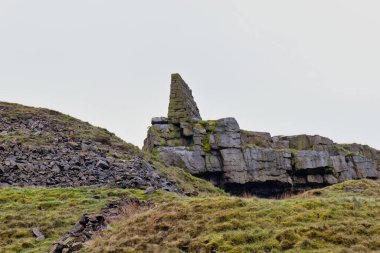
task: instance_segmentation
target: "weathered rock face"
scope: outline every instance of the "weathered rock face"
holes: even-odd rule
[[[158,154],[166,164],[181,167],[193,174],[210,180],[219,186],[233,193],[238,194],[245,192],[266,196],[280,195],[286,192],[295,192],[317,187],[334,184],[342,181],[363,178],[379,178],[380,160],[380,152],[369,147],[355,144],[349,145],[340,145],[325,137],[304,135],[292,136],[277,136],[273,137],[268,133],[241,130],[235,118],[227,118],[216,120],[200,121],[200,115],[192,96],[180,96],[190,101],[185,102],[181,100],[180,104],[193,109],[174,109],[183,112],[194,112],[184,114],[179,119],[173,111],[173,105],[178,103],[177,94],[189,94],[189,88],[177,74],[172,79],[170,104],[168,118],[154,118],[145,141],[144,150]],[[178,85],[178,79],[182,85]]]

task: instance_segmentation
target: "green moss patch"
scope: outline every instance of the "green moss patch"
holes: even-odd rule
[[[204,120],[197,122],[202,125],[207,131],[208,132],[212,133],[213,132],[214,132],[216,128],[217,122],[216,120]]]
[[[210,153],[211,151],[211,147],[210,138],[207,134],[204,138],[203,136],[202,142],[202,146],[203,150],[205,153]]]

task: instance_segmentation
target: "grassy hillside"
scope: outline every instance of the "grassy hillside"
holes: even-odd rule
[[[54,111],[0,102],[0,151],[5,159],[15,150],[21,154],[14,162],[27,161],[29,149],[23,149],[18,146],[49,147],[59,147],[66,152],[68,144],[75,147],[76,152],[86,152],[77,146],[85,140],[90,140],[98,152],[106,152],[104,156],[127,161],[138,157],[153,164],[156,171],[162,176],[175,183],[179,190],[180,194],[159,190],[150,195],[141,190],[112,189],[105,187],[74,188],[10,187],[0,187],[0,252],[8,253],[13,252],[47,252],[52,243],[70,230],[84,213],[97,213],[110,201],[117,201],[127,196],[133,197],[154,202],[154,207],[148,210],[142,210],[127,216],[123,216],[86,245],[85,252],[335,252],[380,252],[380,181],[363,180],[346,182],[323,189],[310,191],[301,195],[279,200],[260,199],[253,197],[237,198],[228,195],[208,182],[197,178],[179,168],[164,166],[155,155],[144,153],[136,147],[123,141],[108,131]],[[30,230],[36,226],[46,235],[46,239],[38,243]],[[8,165],[2,160],[0,165],[0,180],[7,166],[14,170],[28,168],[24,166]],[[51,161],[47,160],[45,165],[49,165]]]
[[[222,197],[200,198],[188,198],[176,199],[172,202],[163,204],[149,211],[125,220],[114,225],[112,229],[106,232],[91,243],[88,252],[261,252],[380,252],[380,181],[351,181],[329,187],[324,189],[307,192],[299,196],[281,200],[274,200],[251,198]]]

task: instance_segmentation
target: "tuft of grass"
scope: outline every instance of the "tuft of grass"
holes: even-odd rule
[[[291,198],[280,200],[273,200],[253,198],[241,198],[224,196],[203,198],[182,198],[160,205],[153,209],[121,221],[92,242],[87,249],[88,252],[375,252],[380,251],[380,181],[361,180],[347,182],[322,189],[316,194],[316,190]]]

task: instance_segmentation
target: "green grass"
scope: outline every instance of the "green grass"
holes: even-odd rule
[[[161,191],[148,196],[139,190],[130,190],[98,188],[0,188],[0,252],[46,252],[54,241],[72,228],[82,214],[98,212],[107,202],[120,199],[126,195],[155,202],[157,207],[126,219],[122,219],[111,225],[111,229],[106,231],[89,243],[85,251],[90,252],[375,252],[380,251],[380,182],[367,180],[349,181],[322,189],[313,190],[300,195],[280,200],[230,197],[203,181],[178,170],[175,174],[183,181],[190,182],[183,188],[199,191],[199,197],[187,197]],[[36,242],[30,229],[38,226],[47,237],[43,242]]]
[[[346,182],[319,190],[314,190],[298,196],[281,200],[272,200],[253,198],[241,198],[224,196],[204,198],[185,198],[161,205],[151,210],[115,224],[111,230],[105,232],[91,243],[87,252],[265,252],[380,252],[380,181],[363,180]]]
[[[160,204],[177,201],[186,197],[172,193],[161,191],[157,191],[153,194],[146,196],[142,190],[130,190],[103,188],[53,188],[31,187],[22,188],[14,187],[7,187],[5,188],[0,188],[0,252],[23,252],[27,253],[36,252],[46,252],[52,244],[61,236],[70,230],[83,214],[96,212],[103,208],[107,202],[120,199],[126,196],[136,197],[143,200],[149,200]],[[160,173],[175,181],[184,193],[192,196],[196,195],[204,197],[226,195],[223,191],[215,187],[210,183],[193,176],[181,169],[174,167],[165,167],[160,162],[155,162],[156,167]],[[31,230],[34,227],[39,227],[47,237],[43,242],[36,242]]]
[[[0,252],[46,252],[52,244],[61,236],[73,228],[73,226],[83,214],[97,212],[104,207],[106,203],[113,200],[117,200],[127,195],[147,200],[160,201],[167,200],[172,201],[179,196],[168,193],[159,191],[152,195],[144,195],[142,191],[136,190],[76,188],[0,188]],[[47,237],[43,242],[36,242],[36,241],[30,229],[38,226]]]

